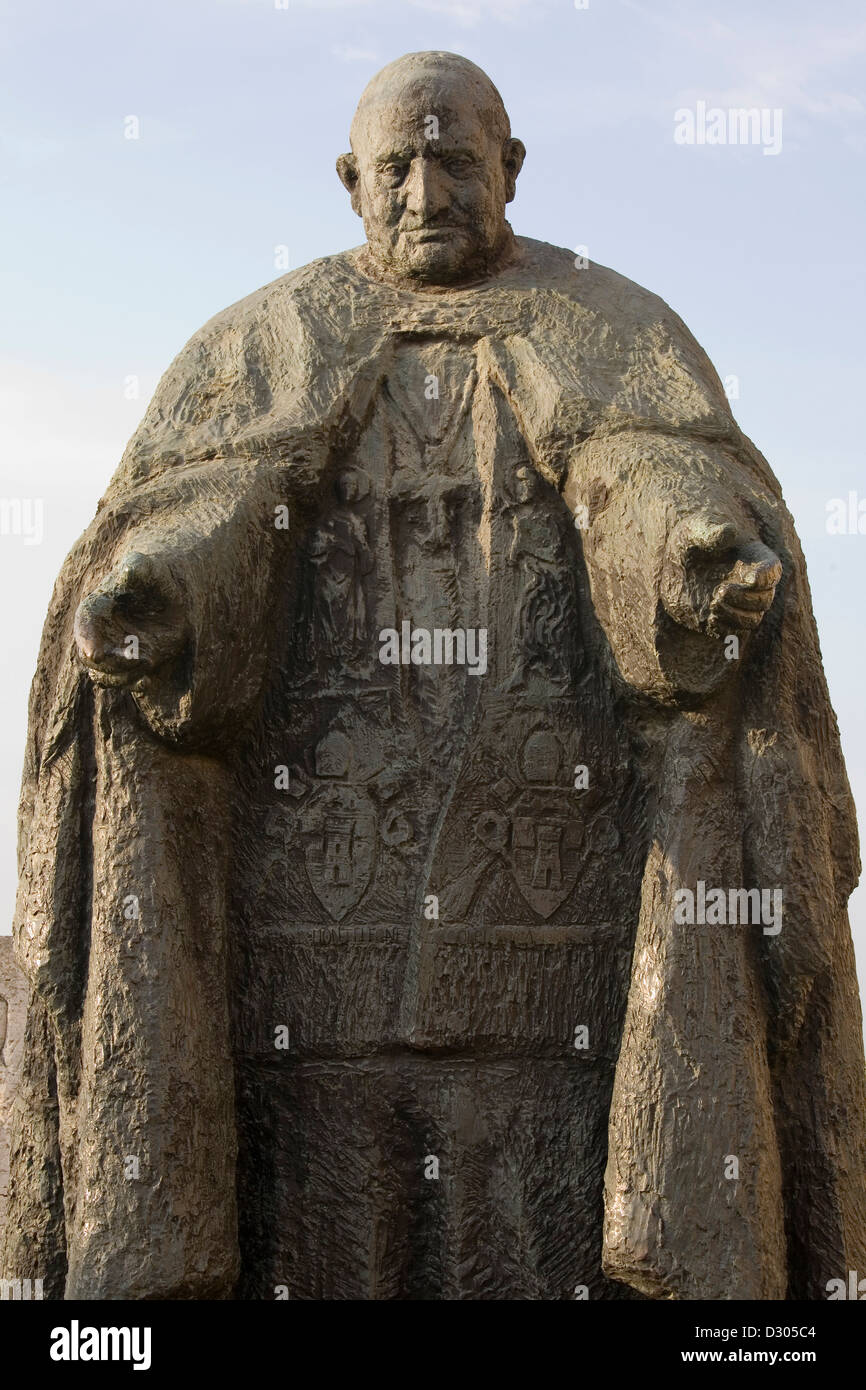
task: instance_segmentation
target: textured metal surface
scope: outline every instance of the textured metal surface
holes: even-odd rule
[[[294,272],[216,316],[168,369],[89,529],[68,557],[52,601],[33,691],[23,794],[17,955],[32,987],[2,1269],[68,1298],[813,1298],[866,1261],[863,1049],[846,902],[859,870],[853,812],[821,665],[802,553],[771,468],[735,424],[715,371],[679,319],[656,297],[611,271],[512,233],[503,216],[524,154],[487,79],[464,60],[438,54],[407,57],[373,80],[338,168],[366,227],[367,245]],[[783,912],[735,923],[719,915],[745,889]]]

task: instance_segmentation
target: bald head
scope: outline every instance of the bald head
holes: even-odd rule
[[[438,285],[460,284],[489,274],[513,240],[504,216],[505,204],[514,197],[515,183],[525,152],[521,142],[510,137],[510,123],[498,90],[482,70],[461,55],[434,51],[407,55],[386,66],[370,82],[361,96],[351,127],[351,151],[336,162],[340,177],[352,196],[353,209],[363,218],[370,254],[390,274],[411,283]]]
[[[498,140],[504,142],[511,136],[510,122],[499,91],[484,71],[462,55],[442,51],[424,51],[405,55],[384,67],[371,79],[362,93],[350,129],[350,143],[355,154],[365,138],[371,113],[384,106],[391,106],[398,102],[418,105],[429,113],[447,106],[455,97],[488,123],[488,127]]]

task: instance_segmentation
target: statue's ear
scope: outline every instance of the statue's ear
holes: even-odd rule
[[[524,162],[526,151],[522,141],[516,138],[511,138],[505,142],[503,153],[503,162],[506,174],[506,202],[513,201],[515,194],[516,181]]]
[[[360,201],[358,196],[359,182],[359,171],[355,156],[351,152],[338,156],[336,163],[336,167],[339,178],[351,196],[353,210],[360,216]]]

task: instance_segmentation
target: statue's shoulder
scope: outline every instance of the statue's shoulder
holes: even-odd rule
[[[188,346],[228,336],[246,336],[265,323],[272,324],[275,317],[291,317],[317,312],[334,303],[342,303],[358,281],[354,262],[357,251],[347,251],[319,258],[268,283],[218,312],[195,333]]]
[[[691,399],[694,418],[705,421],[711,415],[717,428],[726,432],[736,429],[722,384],[707,354],[675,311],[659,296],[616,271],[592,261],[580,247],[575,251],[526,238],[518,238],[521,255],[509,271],[513,284],[531,292],[531,312],[527,315],[528,332],[542,340],[547,336],[580,356],[591,355],[593,362],[605,361],[633,391],[639,383],[648,400],[657,400],[660,392],[667,394],[671,416],[682,415],[684,400]]]
[[[358,280],[350,252],[321,258],[259,288],[217,313],[192,335],[164,372],[128,452],[154,451],[156,440],[170,437],[172,449],[180,432],[188,439],[192,430],[220,412],[237,420],[261,413],[272,389],[290,393],[314,376],[323,362],[336,354],[347,313],[351,315],[352,280]]]
[[[518,272],[534,289],[547,290],[574,305],[576,310],[593,313],[622,330],[640,331],[654,325],[661,325],[680,334],[688,332],[681,319],[661,297],[619,273],[592,260],[586,253],[587,247],[578,247],[573,250],[525,237],[517,237],[517,242],[522,254]]]

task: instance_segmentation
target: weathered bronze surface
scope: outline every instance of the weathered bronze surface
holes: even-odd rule
[[[17,956],[32,986],[2,1269],[64,1298],[822,1298],[829,1280],[866,1267],[864,1050],[846,903],[859,871],[854,815],[823,673],[801,549],[770,466],[736,425],[713,367],[677,316],[652,293],[568,251],[513,235],[504,215],[525,153],[488,78],[464,58],[413,54],[387,67],[364,92],[338,171],[365,226],[367,245],[294,271],[221,313],[197,333],[168,370],[90,526],[65,562],[51,606],[33,690],[22,808]]]

